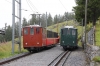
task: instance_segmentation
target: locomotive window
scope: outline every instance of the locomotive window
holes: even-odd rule
[[[61,30],[61,34],[63,34],[63,30]]]
[[[61,33],[64,35],[66,35],[66,29],[62,29]]]
[[[24,30],[24,34],[27,35],[28,33],[28,29],[26,27]]]
[[[72,29],[72,35],[75,35],[76,34],[74,29],[73,31]]]
[[[34,28],[30,28],[30,35],[33,35],[34,33]]]
[[[36,28],[36,33],[39,33],[40,32],[40,28]]]
[[[67,35],[70,35],[70,29],[65,30],[67,31]]]

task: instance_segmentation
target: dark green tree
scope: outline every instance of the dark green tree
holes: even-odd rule
[[[93,27],[96,23],[96,21],[100,15],[100,0],[88,0],[87,11],[87,24],[89,21],[93,22]],[[82,19],[85,19],[85,0],[76,0],[76,2],[77,6],[73,8],[73,10],[75,13],[75,17],[77,21],[81,22]]]
[[[18,38],[19,34],[19,22],[16,22],[15,25],[15,38]]]
[[[44,14],[43,13],[40,20],[41,24],[42,27],[46,27],[46,15]]]
[[[32,14],[32,18],[29,20],[30,25],[32,25],[36,24],[37,20],[36,22],[36,14]]]
[[[65,12],[64,14],[64,18],[65,22],[67,20],[72,20],[76,17],[74,17],[74,13],[72,12],[68,13],[70,12]]]
[[[92,22],[94,27],[94,40],[95,42],[95,26],[96,22],[98,19],[100,15],[100,0],[87,0],[88,1],[87,4],[87,23],[90,22]],[[76,0],[77,7],[76,5],[76,8],[75,6],[73,10],[75,13],[75,17],[77,21],[81,21],[82,19],[85,20],[85,2],[86,0]],[[96,43],[94,43],[94,44],[95,44]]]
[[[58,21],[58,16],[56,14],[54,17],[54,23],[55,25]]]
[[[23,27],[28,25],[27,20],[26,18],[23,18],[22,22],[23,24],[22,25]]]
[[[47,26],[53,25],[52,24],[53,21],[51,20],[53,20],[51,15],[50,12],[47,18]]]
[[[12,39],[12,27],[9,25],[6,30],[6,35],[5,33],[6,38],[5,36],[6,41],[11,41]]]
[[[69,17],[68,12],[65,12],[64,14],[65,20],[69,20]]]

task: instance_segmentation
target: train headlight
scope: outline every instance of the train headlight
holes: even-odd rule
[[[61,42],[64,43],[64,41]]]
[[[74,41],[73,42],[74,44]]]
[[[39,44],[39,42],[36,43]]]
[[[28,44],[26,43],[25,43],[26,45]]]

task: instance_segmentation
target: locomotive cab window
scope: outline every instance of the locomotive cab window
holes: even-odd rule
[[[24,31],[24,35],[27,35],[28,33],[28,28],[25,28]]]
[[[66,35],[66,29],[62,29],[61,31],[62,35]]]
[[[65,30],[67,31],[67,35],[70,35],[70,29]]]
[[[33,35],[34,33],[34,28],[30,28],[30,35]]]
[[[40,28],[36,28],[36,33],[38,34],[40,32]]]
[[[61,34],[63,34],[63,30],[61,30]]]
[[[73,30],[72,31],[72,35],[73,35],[77,34],[75,32],[77,31]]]

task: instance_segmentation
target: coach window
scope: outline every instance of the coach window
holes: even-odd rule
[[[72,30],[72,35],[75,35],[75,30]]]
[[[33,35],[34,33],[34,28],[30,28],[30,35]]]
[[[36,28],[36,33],[38,34],[40,32],[40,28]]]
[[[24,30],[24,34],[27,35],[28,33],[28,28],[25,28]]]

